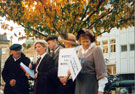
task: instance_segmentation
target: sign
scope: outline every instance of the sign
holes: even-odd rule
[[[32,70],[25,65],[24,65],[21,61],[20,66],[23,70],[25,72],[29,73],[29,74],[33,79],[35,77],[34,72],[34,70]]]
[[[67,75],[68,70],[70,70],[73,82],[81,70],[82,67],[81,66],[78,56],[77,56],[75,48],[63,48],[65,49],[60,49],[59,57],[58,72],[58,77],[68,76]]]

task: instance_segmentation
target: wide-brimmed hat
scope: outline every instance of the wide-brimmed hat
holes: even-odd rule
[[[78,45],[79,45],[76,39],[76,36],[71,33],[66,33],[66,35],[65,33],[63,37],[63,34],[61,37],[63,38],[59,39],[59,41],[60,43],[65,42],[70,43],[77,46]]]
[[[79,30],[77,34],[77,41],[79,39],[81,35],[85,35],[89,36],[89,37],[92,43],[93,42],[95,41],[95,37],[93,32],[91,30],[84,28],[83,28]]]
[[[37,43],[41,43],[44,44],[45,47],[48,48],[48,43],[44,40],[36,40],[34,44],[34,49],[35,47],[35,46]]]

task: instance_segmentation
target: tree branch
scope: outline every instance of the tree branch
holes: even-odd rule
[[[96,13],[96,11],[97,13],[99,8],[103,2],[103,0],[101,0],[97,6],[96,10],[94,11],[87,17],[85,21],[82,25],[86,24],[86,23],[92,15]]]
[[[111,13],[112,13],[113,9],[111,11],[107,10],[109,11],[107,14],[103,15],[92,23],[90,23],[92,24],[88,26],[88,28],[92,28],[92,26],[102,19],[107,16]]]
[[[47,36],[43,34],[42,33],[37,31],[38,30],[32,29],[34,28],[27,27],[24,25],[20,23],[18,24],[25,28],[33,30],[35,33],[40,34],[38,35]],[[19,21],[17,20],[19,19],[13,19],[13,17],[5,10],[3,6],[0,7],[3,9],[3,10],[11,19],[12,20],[15,22]]]

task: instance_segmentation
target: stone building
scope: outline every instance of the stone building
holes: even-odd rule
[[[7,59],[8,58],[10,53],[9,48],[11,44],[9,40],[7,40],[7,36],[4,34],[0,34],[0,73],[0,75],[3,68],[4,64],[4,63]],[[2,84],[4,82],[2,81],[1,80],[1,75],[0,76],[0,80]]]

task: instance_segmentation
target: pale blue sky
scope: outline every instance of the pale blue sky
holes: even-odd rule
[[[4,22],[5,24],[9,24],[9,26],[13,26],[14,30],[13,28],[13,31],[5,30],[1,28],[1,23],[0,26],[0,34],[2,34],[6,32],[7,33],[7,37],[9,41],[10,39],[10,37],[13,36],[12,44],[13,43],[17,43],[21,44],[25,42],[25,40],[19,41],[18,42],[18,37],[17,38],[14,34],[15,32],[17,36],[20,36],[18,35],[20,31],[21,33],[21,35],[25,35],[24,30],[24,28],[18,25],[12,21],[6,21],[4,18],[0,17],[0,22]]]

